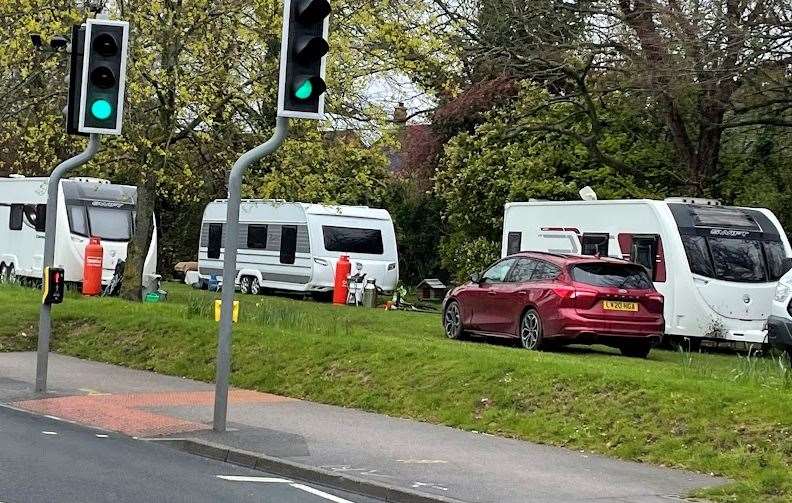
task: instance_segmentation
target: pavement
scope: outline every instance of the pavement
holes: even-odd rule
[[[374,503],[378,500],[292,480],[187,454],[155,443],[137,441],[124,436],[0,407],[0,500],[6,503],[71,502],[92,503],[96,502],[119,503],[164,502],[215,503],[219,501],[299,503]]]
[[[495,503],[550,503],[583,502],[614,503],[667,503],[677,501],[694,489],[725,483],[724,479],[644,464],[621,461],[586,453],[493,436],[257,392],[238,390],[231,391],[227,433],[216,433],[211,430],[213,386],[205,383],[50,354],[49,393],[39,397],[30,391],[35,369],[35,353],[0,353],[0,401],[18,408],[109,430],[133,437],[154,439],[175,444],[196,453],[195,445],[211,446],[202,453],[221,459],[247,460],[243,464],[299,474],[301,478],[346,488],[353,486],[332,484],[332,474],[359,483],[363,494],[372,494],[372,487],[391,488],[394,501],[449,501]]]

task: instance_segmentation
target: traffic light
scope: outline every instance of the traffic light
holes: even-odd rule
[[[86,22],[80,87],[79,132],[86,133],[113,134],[117,135],[121,133],[126,73],[129,26],[127,22],[102,19],[90,19]]]
[[[325,56],[330,49],[327,41],[331,8],[328,0],[285,0],[284,7],[278,106],[278,116],[300,118],[323,119],[326,85],[324,80],[325,70]]]
[[[87,136],[88,134],[79,132],[80,100],[84,49],[85,45],[85,27],[80,25],[74,25],[72,28],[72,45],[70,57],[70,61],[68,81],[68,99],[65,113],[66,119],[67,133],[73,135],[78,135]]]
[[[42,303],[49,305],[62,303],[65,295],[65,280],[64,269],[58,268],[45,267],[43,277],[43,296]]]

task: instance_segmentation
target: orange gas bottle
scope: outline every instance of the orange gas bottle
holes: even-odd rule
[[[96,237],[91,237],[89,243],[85,249],[84,271],[83,275],[82,294],[88,296],[99,295],[102,291],[103,250],[100,238]]]
[[[333,303],[345,305],[347,300],[348,292],[348,277],[351,271],[351,263],[347,255],[341,255],[336,265],[333,295]]]

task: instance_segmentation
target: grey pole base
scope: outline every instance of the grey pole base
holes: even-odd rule
[[[100,136],[96,134],[91,134],[87,147],[82,153],[64,161],[55,168],[49,178],[48,187],[48,196],[46,209],[45,238],[44,253],[42,267],[42,276],[45,268],[53,266],[55,249],[55,239],[58,197],[60,180],[70,170],[78,167],[86,163],[100,150]],[[37,360],[35,386],[35,392],[44,393],[47,387],[47,376],[49,345],[51,333],[51,305],[41,304],[38,332]]]
[[[229,176],[226,226],[225,237],[221,316],[218,338],[215,399],[214,404],[213,430],[219,432],[226,431],[230,369],[233,303],[235,292],[236,268],[238,245],[237,241],[239,224],[239,214],[241,202],[241,184],[244,173],[250,165],[275,151],[282,144],[288,133],[288,118],[278,117],[273,135],[267,142],[243,154],[235,163]]]

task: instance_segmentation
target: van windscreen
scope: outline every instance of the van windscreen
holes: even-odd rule
[[[377,229],[356,228],[333,226],[323,226],[324,247],[328,251],[377,255],[383,255],[384,249],[381,230]]]
[[[571,271],[574,281],[594,286],[603,287],[608,287],[624,289],[653,290],[653,285],[646,271],[643,267],[634,264],[600,263],[584,263],[573,266]]]

